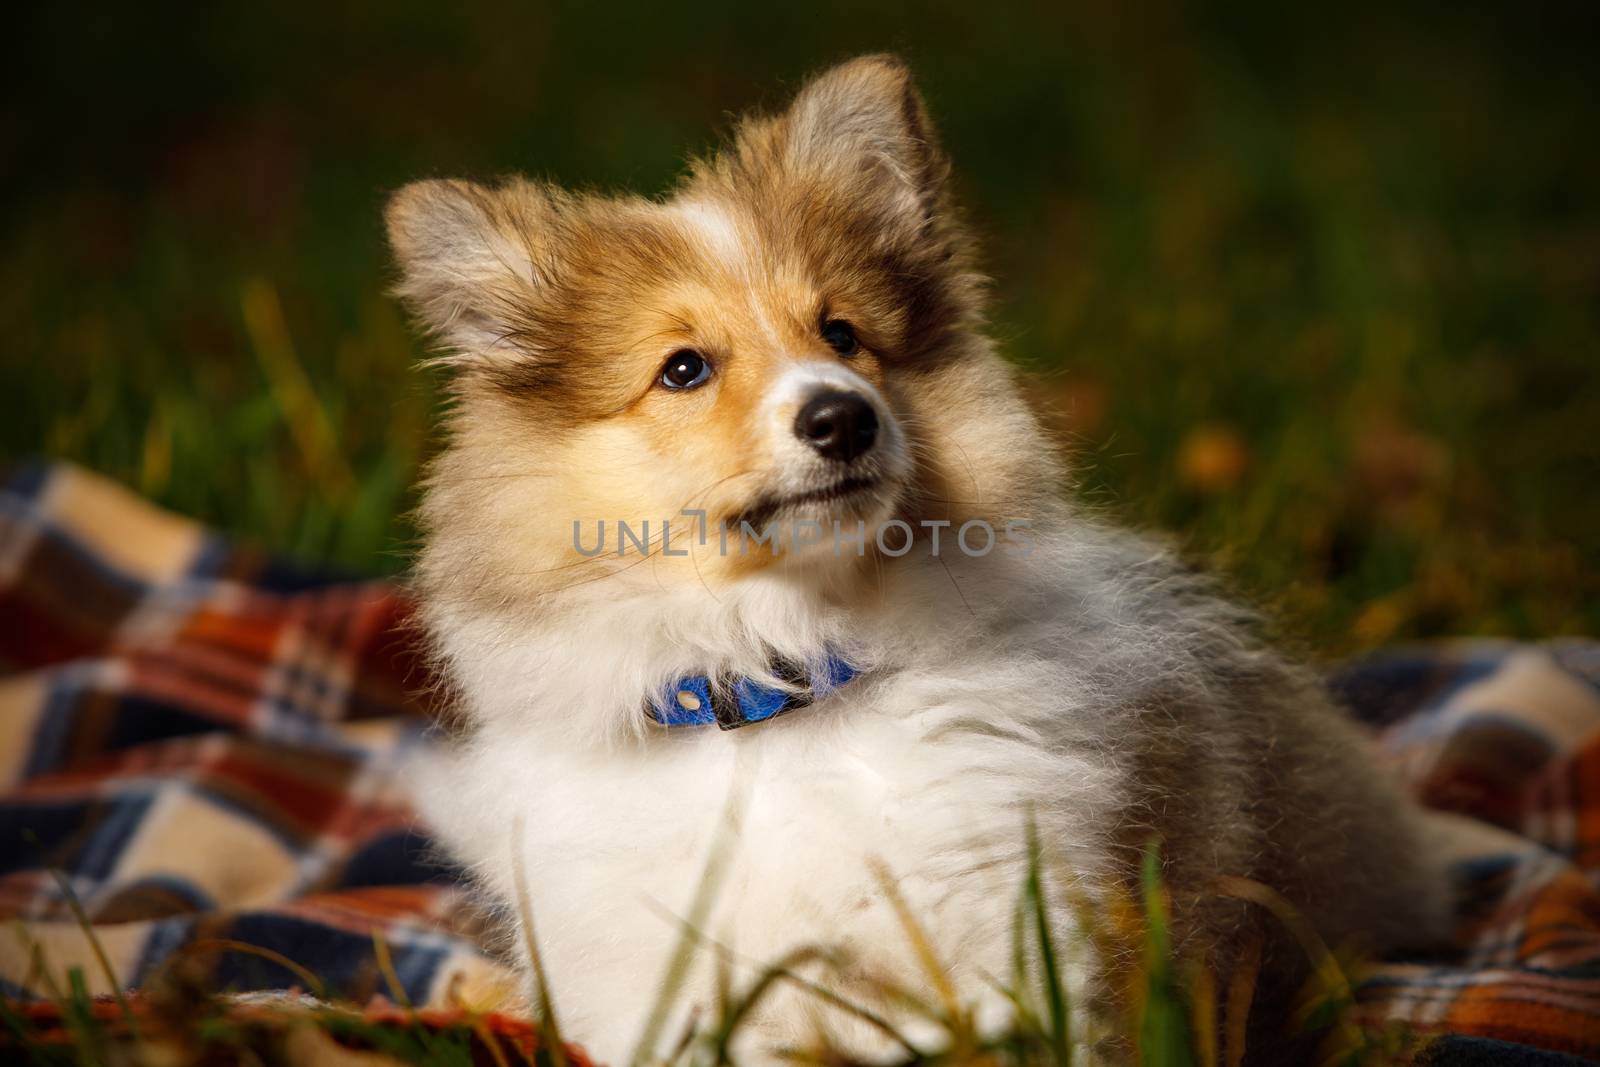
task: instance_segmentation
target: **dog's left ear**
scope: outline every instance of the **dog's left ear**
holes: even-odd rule
[[[785,131],[785,153],[788,166],[799,172],[819,170],[832,180],[845,182],[855,195],[880,197],[884,206],[921,230],[942,208],[949,166],[938,146],[935,131],[905,62],[892,54],[861,56],[824,72],[804,86],[781,121]]]

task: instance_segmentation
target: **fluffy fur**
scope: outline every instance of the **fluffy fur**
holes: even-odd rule
[[[1052,861],[1091,899],[1129,881],[1149,837],[1160,837],[1181,948],[1225,961],[1256,916],[1211,892],[1219,873],[1255,878],[1286,893],[1334,943],[1354,937],[1380,948],[1434,936],[1445,919],[1444,887],[1407,806],[1371,766],[1358,738],[1307,675],[1255,641],[1247,618],[1147,539],[1101,526],[1058,497],[1063,471],[981,325],[984,298],[967,235],[948,201],[945,160],[905,67],[892,57],[863,57],[822,74],[779,116],[750,118],[665,201],[575,195],[530,182],[417,182],[395,195],[387,215],[404,297],[439,339],[453,387],[446,448],[431,469],[421,513],[426,542],[415,573],[426,626],[460,708],[457,736],[426,776],[425,811],[446,844],[513,918],[520,861],[559,1016],[603,1060],[622,1062],[639,1033],[709,855],[722,840],[726,863],[704,932],[746,961],[772,961],[799,944],[842,945],[853,962],[816,976],[859,997],[873,972],[915,982],[922,971],[873,871],[886,866],[967,998],[1005,1014],[987,979],[1010,972],[1012,906],[1028,863],[1023,827],[1030,811]],[[864,670],[860,680],[812,707],[736,731],[654,726],[642,705],[674,677],[716,671],[761,675],[775,651],[804,661],[840,649]],[[870,488],[826,499],[844,472],[795,438],[796,408],[825,384],[866,396],[881,424],[876,446],[847,469]],[[702,509],[711,524],[753,514],[867,526],[866,549],[722,552],[689,536],[683,509]],[[820,1009],[815,998],[788,988],[768,1000],[746,1036],[751,1052],[808,1039]],[[572,528],[602,520],[653,524],[650,553],[579,555]],[[891,519],[950,522],[936,557],[926,526],[903,557],[877,552],[872,532]],[[951,550],[953,529],[972,519],[1028,525],[982,557]],[[685,348],[705,354],[714,372],[697,390],[663,388],[663,362]],[[819,325],[838,319],[855,327],[861,350],[843,357],[825,343]],[[1083,952],[1070,977],[1079,993],[1096,993],[1100,964]],[[690,1002],[711,997],[709,949],[690,975]],[[661,551],[661,520],[679,525],[681,556]],[[825,1022],[865,1043],[837,1014]]]

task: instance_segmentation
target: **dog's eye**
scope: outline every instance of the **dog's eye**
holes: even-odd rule
[[[701,385],[710,377],[711,365],[700,353],[686,349],[674,353],[667,361],[663,369],[660,380],[663,385],[671,389],[689,389]]]
[[[853,327],[843,319],[833,319],[824,323],[821,329],[821,335],[824,341],[839,354],[845,356],[855,355],[859,348],[859,342]]]

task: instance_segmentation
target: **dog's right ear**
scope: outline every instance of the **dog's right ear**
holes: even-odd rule
[[[546,252],[554,214],[549,191],[519,178],[493,188],[459,180],[418,180],[392,195],[385,212],[389,240],[402,275],[395,290],[429,331],[442,341],[448,362],[481,361],[527,354],[525,326],[551,268]]]

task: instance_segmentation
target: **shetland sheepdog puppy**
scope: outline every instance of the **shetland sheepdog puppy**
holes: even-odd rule
[[[1018,894],[1031,870],[1043,871],[1072,1001],[1085,1013],[1114,993],[1114,963],[1083,917],[1137,885],[1142,857],[1157,844],[1177,952],[1223,967],[1276,921],[1217,887],[1229,875],[1276,889],[1334,945],[1354,939],[1378,951],[1438,936],[1447,921],[1445,882],[1418,819],[1311,677],[1256,641],[1249,618],[1147,537],[1109,528],[1061,497],[1064,469],[983,325],[985,284],[947,187],[948,164],[904,63],[871,55],[811,79],[781,114],[749,116],[663,200],[577,194],[532,181],[419,181],[395,193],[386,211],[402,297],[437,340],[450,385],[446,444],[426,478],[415,580],[422,620],[458,713],[447,743],[420,776],[425,819],[513,926],[525,966],[531,933],[559,1022],[603,1062],[624,1063],[643,1034],[664,1050],[696,1019],[711,1020],[722,980],[737,988],[787,953],[803,982],[776,982],[738,1032],[746,1060],[814,1041],[818,1028],[861,1055],[895,1047],[839,1001],[865,1008],[915,1042],[927,1038],[901,991],[936,1001],[924,947],[984,1027],[1006,1025]],[[684,938],[692,949],[664,1025],[650,1025],[653,1004]]]

